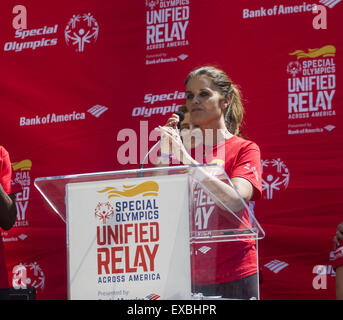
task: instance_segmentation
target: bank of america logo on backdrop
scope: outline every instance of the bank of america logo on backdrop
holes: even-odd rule
[[[282,270],[286,268],[289,264],[283,261],[280,261],[276,259],[274,260],[273,260],[264,265],[265,267],[271,271],[276,274],[280,272]]]
[[[204,246],[198,249],[201,253],[205,254],[212,249],[210,248],[212,247]]]
[[[70,19],[65,29],[65,40],[67,44],[75,47],[77,52],[83,52],[88,45],[96,42],[98,37],[99,31],[99,25],[98,23],[91,13],[86,13],[82,14],[74,14]]]
[[[319,2],[322,4],[326,5],[327,7],[332,8],[337,4],[343,0],[320,0]]]
[[[95,117],[98,118],[105,112],[109,109],[108,108],[104,106],[98,105],[96,105],[94,106],[87,110],[87,111]]]

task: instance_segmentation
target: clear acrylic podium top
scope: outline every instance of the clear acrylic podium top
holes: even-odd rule
[[[241,197],[222,167],[215,164],[208,165],[186,166],[163,167],[133,170],[105,172],[60,176],[36,178],[34,184],[44,198],[65,223],[67,222],[66,213],[66,185],[72,183],[105,181],[112,180],[128,180],[141,177],[168,176],[184,174],[189,175],[189,212],[190,216],[195,213],[196,207],[202,200],[202,192],[205,192],[216,205],[218,216],[225,216],[225,223],[220,225],[213,225],[199,231],[196,227],[197,219],[190,219],[190,240],[192,243],[237,241],[244,240],[256,240],[264,238],[265,234],[255,217],[253,212]],[[241,202],[239,209],[234,209],[226,200],[225,193],[222,193],[220,184],[232,186]],[[214,181],[216,181],[216,188],[212,187]]]

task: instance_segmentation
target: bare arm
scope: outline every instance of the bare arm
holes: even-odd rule
[[[7,195],[7,194],[4,190],[1,184],[0,185],[0,227],[5,230],[9,230],[14,224],[16,219],[17,211],[17,209],[15,203],[15,196],[13,195]]]
[[[241,200],[241,197],[247,204],[252,197],[254,192],[253,187],[249,181],[243,178],[236,177],[231,179],[232,183],[236,189],[236,190],[230,185],[227,183],[226,178],[222,180],[215,176],[214,176],[207,172],[205,168],[200,167],[195,169],[195,178],[200,177],[201,183],[213,194],[215,194],[219,201],[215,201],[220,208],[226,210],[225,206],[230,209],[236,213],[240,212],[245,208],[244,204]],[[195,165],[199,164],[193,158],[188,164]]]
[[[339,300],[343,300],[343,265],[341,265],[336,268],[336,299]],[[336,233],[333,240],[334,242],[334,250],[335,250],[340,247],[343,242],[343,222],[342,222],[337,226],[336,231]]]
[[[221,203],[222,203],[236,213],[239,213],[245,207],[235,189],[225,181],[226,179],[221,180],[217,177],[212,175],[203,167],[195,168],[195,178],[202,181],[201,182],[211,193],[215,194],[219,201],[214,201],[223,209],[225,209]],[[184,147],[180,138],[179,135],[175,135],[172,130],[161,127],[162,132],[167,135],[172,139],[172,153],[177,159],[187,165],[198,165],[199,163],[191,157]],[[252,198],[254,190],[252,185],[247,179],[235,177],[231,179],[232,183],[240,195],[246,203]]]
[[[343,300],[343,265],[336,268],[336,299],[339,300]]]
[[[334,249],[338,248],[340,246],[340,242],[342,242],[343,244],[343,222],[342,222],[337,226],[336,230],[336,233],[333,240],[334,242]]]

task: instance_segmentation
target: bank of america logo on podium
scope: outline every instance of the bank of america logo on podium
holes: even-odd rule
[[[101,116],[102,114],[108,110],[108,108],[104,106],[98,105],[96,105],[91,108],[87,110],[87,111],[95,117],[97,118]]]
[[[160,296],[156,294],[152,293],[153,294],[150,294],[144,298],[147,300],[156,300],[160,298]]]

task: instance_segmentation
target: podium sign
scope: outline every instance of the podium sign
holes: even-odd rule
[[[243,292],[217,297],[222,299],[259,298],[258,263],[258,240],[263,239],[265,234],[249,207],[241,197],[222,167],[210,164],[206,165],[167,167],[36,178],[35,185],[44,198],[67,225],[68,275],[68,299],[161,299],[166,300],[191,299],[212,296],[199,287],[203,282],[216,283],[216,277],[224,272],[235,273],[238,267],[247,263],[246,257],[253,273],[257,275],[253,283],[254,295],[250,297]],[[242,205],[233,209],[227,195],[227,185],[233,189]],[[231,259],[236,253],[240,254],[240,259]]]
[[[157,299],[191,299],[190,262],[189,219],[189,206],[188,173],[168,176],[152,176],[140,178],[74,183],[66,183],[66,211],[67,231],[69,299]]]

